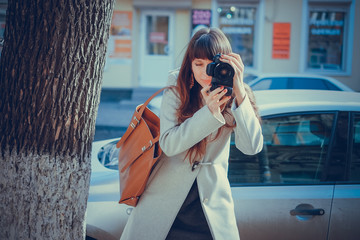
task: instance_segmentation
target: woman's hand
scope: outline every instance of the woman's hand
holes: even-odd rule
[[[225,96],[227,89],[224,89],[224,87],[219,87],[212,91],[210,91],[211,85],[204,87],[201,91],[201,93],[206,104],[213,115],[216,115],[221,114],[222,110],[223,111],[227,101],[232,97],[228,96]]]
[[[239,54],[231,53],[227,55],[223,54],[222,53],[220,60],[231,65],[235,71],[235,74],[233,80],[233,91],[236,97],[236,102],[238,106],[242,103],[243,100],[246,95],[245,89],[243,81],[244,65],[241,58]]]

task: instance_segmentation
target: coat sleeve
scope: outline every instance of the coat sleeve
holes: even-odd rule
[[[260,152],[263,146],[263,138],[261,126],[256,116],[252,106],[248,97],[246,96],[240,106],[236,107],[235,98],[232,105],[231,110],[236,122],[236,126],[234,130],[235,134],[235,144],[238,149],[245,154],[249,155],[253,155]]]
[[[215,118],[210,111],[207,106],[201,108],[191,117],[182,123],[178,124],[176,111],[180,103],[180,101],[177,95],[173,89],[164,90],[164,94],[162,100],[160,115],[160,138],[159,143],[164,153],[168,156],[173,156],[186,151],[193,146],[225,124],[225,120]]]

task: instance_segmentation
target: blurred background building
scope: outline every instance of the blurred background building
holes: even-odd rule
[[[228,37],[232,45],[233,51],[240,54],[246,66],[246,73],[309,73],[325,75],[334,77],[355,90],[360,92],[360,32],[355,30],[360,28],[360,1],[354,0],[220,0],[116,0],[111,29],[111,36],[109,41],[108,56],[104,74],[103,89],[131,89],[141,87],[149,87],[156,88],[166,85],[168,70],[175,68],[180,66],[186,46],[194,31],[204,26],[220,27]]]
[[[127,127],[135,107],[141,103],[157,89],[166,84],[168,71],[180,66],[188,42],[195,31],[204,26],[220,27],[228,37],[232,45],[233,51],[240,54],[246,66],[245,75],[268,73],[310,73],[334,77],[355,90],[360,92],[360,0],[194,0],[115,0],[110,36],[108,44],[107,59],[104,71],[101,99],[96,122],[95,140],[121,136]],[[1,42],[4,33],[6,17],[7,0],[0,0],[0,34]]]
[[[219,27],[228,37],[232,45],[233,51],[240,54],[246,66],[246,74],[257,73],[314,73],[334,77],[355,90],[360,92],[360,22],[360,0],[355,0],[115,0],[115,6],[113,16],[103,83],[103,90],[116,89],[121,92],[131,91],[135,88],[143,87],[158,88],[166,84],[168,70],[176,68],[180,66],[186,46],[194,31],[204,26]],[[0,0],[0,37],[2,38],[5,26],[7,0]]]

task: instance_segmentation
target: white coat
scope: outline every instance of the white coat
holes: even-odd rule
[[[176,113],[180,100],[172,90],[166,90],[163,95],[160,118],[160,145],[163,151],[163,156],[151,175],[146,188],[138,204],[133,210],[122,235],[121,240],[160,240],[165,239],[195,179],[197,179],[200,201],[212,235],[215,240],[235,240],[239,238],[230,186],[227,176],[231,132],[235,131],[235,143],[238,149],[244,153],[250,155],[258,153],[262,148],[263,138],[260,124],[256,117],[247,95],[239,108],[233,103],[231,110],[232,116],[221,119],[215,118],[207,106],[203,106],[190,118],[178,126]],[[214,138],[218,129],[224,125],[226,121],[235,121],[237,126],[233,129],[225,127],[219,137],[214,141],[208,141],[205,154],[200,165],[193,172],[189,160],[184,158],[188,149],[206,137]],[[179,72],[172,72],[169,76],[169,84],[174,85]]]

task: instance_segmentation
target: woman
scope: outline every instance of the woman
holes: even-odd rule
[[[200,30],[193,36],[188,45],[180,70],[171,72],[169,76],[169,85],[174,86],[164,92],[161,109],[160,124],[160,145],[163,151],[161,160],[154,170],[146,188],[136,208],[134,208],[122,235],[121,239],[151,239],[155,240],[168,239],[230,239],[239,239],[239,233],[237,228],[231,191],[227,176],[230,141],[230,135],[234,130],[236,147],[246,154],[255,154],[261,151],[263,142],[262,133],[259,120],[254,109],[255,105],[250,102],[243,80],[244,66],[239,55],[232,53],[231,47],[225,35],[219,30],[214,28]],[[206,74],[206,67],[217,53],[222,53],[221,61],[230,64],[235,71],[232,96],[225,96],[227,90],[220,87],[210,92],[211,77]]]

